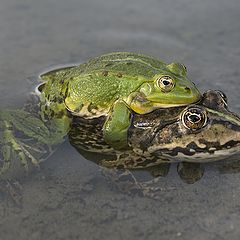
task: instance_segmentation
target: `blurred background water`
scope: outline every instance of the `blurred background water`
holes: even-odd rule
[[[42,71],[56,65],[81,62],[104,53],[115,51],[133,51],[155,56],[167,62],[176,60],[185,64],[192,79],[202,91],[209,89],[220,89],[228,95],[230,108],[236,112],[240,112],[239,94],[240,62],[240,50],[239,46],[240,34],[240,2],[236,0],[201,0],[183,0],[179,1],[167,0],[117,0],[67,0],[0,0],[0,107],[21,107],[36,84],[31,80]],[[176,170],[176,165],[172,165],[169,174],[158,182],[159,191],[157,200],[137,195],[124,194],[111,187],[99,171],[98,166],[80,156],[69,144],[65,143],[50,159],[42,164],[41,171],[29,175],[22,183],[22,204],[20,208],[10,201],[1,197],[0,208],[0,239],[79,239],[83,240],[102,239],[239,239],[240,231],[240,183],[239,164],[228,166],[224,163],[205,164],[205,173],[201,180],[193,184],[186,184],[179,177]]]

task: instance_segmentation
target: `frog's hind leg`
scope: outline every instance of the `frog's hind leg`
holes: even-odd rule
[[[171,191],[175,188],[171,187],[161,187],[161,179],[168,173],[169,166],[164,164],[158,166],[158,171],[159,175],[150,180],[145,177],[142,179],[144,172],[139,172],[136,170],[120,169],[116,169],[112,168],[112,169],[101,168],[101,172],[113,190],[126,194],[134,196],[137,195],[141,197],[146,197],[151,199],[158,200],[161,198],[161,192]],[[141,169],[144,171],[145,169]],[[146,169],[148,171],[150,169]]]
[[[40,162],[48,157],[52,153],[54,148],[63,141],[67,131],[69,123],[68,118],[55,119],[46,123],[41,120],[41,119],[31,115],[31,114],[22,110],[2,110],[0,113],[0,150],[1,148],[0,158],[3,158],[0,161],[0,176],[7,170],[12,166],[15,167],[16,163],[12,161],[18,158],[21,164],[27,172],[30,167],[38,167]]]
[[[12,159],[14,154],[18,157],[22,165],[27,172],[28,170],[28,162],[27,158],[29,158],[31,161],[33,165],[38,166],[38,162],[30,153],[24,145],[19,142],[18,141],[15,137],[13,133],[13,129],[11,123],[7,121],[3,121],[4,126],[3,135],[3,140],[2,138],[3,143],[2,150],[1,148],[3,158],[2,161],[3,161],[1,170],[0,171],[0,175],[1,175],[9,169],[11,164]]]
[[[131,117],[130,111],[124,102],[120,100],[119,100],[114,103],[114,104],[112,109],[109,114],[109,116],[105,123],[103,128],[104,140],[110,145],[116,149],[120,149],[125,148],[128,146],[127,141],[127,130],[129,126],[130,122],[130,115]]]
[[[143,195],[144,190],[143,189],[141,185],[141,184],[130,170],[124,169],[114,169],[112,168],[110,169],[102,167],[100,169],[101,173],[107,181],[109,185],[110,185],[112,189],[120,192],[126,194],[130,194],[130,195],[134,194],[138,194]]]

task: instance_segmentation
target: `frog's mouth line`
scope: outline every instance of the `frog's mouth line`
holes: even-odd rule
[[[210,147],[211,143],[206,142],[205,140],[206,147],[204,148],[199,147],[195,142],[188,143],[189,147],[185,148],[177,147],[170,149],[165,148],[160,149],[155,152],[156,156],[163,157],[170,159],[172,161],[177,162],[181,161],[190,162],[207,162],[221,160],[230,157],[239,153],[240,153],[240,141],[236,141],[230,140],[223,145],[218,147]]]
[[[143,114],[148,113],[155,110],[159,108],[167,108],[182,107],[186,106],[190,104],[200,104],[202,101],[202,95],[195,101],[197,102],[189,103],[166,103],[154,102],[154,100],[150,98],[150,99],[142,92],[140,92],[134,97],[130,101],[128,105],[129,105],[131,109],[133,109],[136,113]],[[129,99],[126,101],[128,104]]]

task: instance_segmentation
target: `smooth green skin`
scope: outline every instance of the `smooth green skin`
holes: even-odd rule
[[[108,116],[103,129],[105,141],[116,149],[121,149],[126,147],[127,143],[127,130],[130,124],[130,116],[132,110],[138,113],[143,114],[150,112],[157,108],[162,108],[186,105],[198,101],[201,96],[195,86],[186,76],[186,70],[183,65],[176,63],[168,65],[160,61],[150,57],[138,54],[130,53],[112,53],[93,59],[86,63],[81,65],[54,70],[41,75],[40,77],[43,83],[39,88],[40,93],[39,116],[35,116],[23,110],[0,110],[0,128],[3,134],[0,138],[1,149],[3,157],[3,165],[0,174],[10,167],[12,154],[17,154],[23,166],[27,169],[29,159],[33,164],[37,165],[38,161],[30,150],[33,146],[29,147],[27,143],[22,141],[20,137],[15,136],[14,131],[16,130],[22,133],[26,137],[36,140],[39,144],[46,145],[55,145],[63,141],[70,128],[72,115],[77,115],[86,118],[96,118],[100,116]],[[174,80],[175,86],[170,92],[163,92],[158,86],[156,82],[157,78],[168,75]],[[36,148],[35,151],[42,151]]]
[[[46,84],[42,92],[43,98],[47,98],[48,104],[56,103],[55,95],[58,94],[65,106],[60,107],[62,109],[67,108],[72,114],[88,118],[92,118],[102,116],[109,116],[104,127],[104,134],[106,142],[117,148],[123,148],[130,120],[131,110],[140,114],[145,114],[151,112],[157,108],[163,108],[181,106],[187,105],[199,101],[201,97],[200,93],[192,82],[186,77],[186,69],[181,63],[173,63],[168,65],[154,58],[139,54],[122,52],[103,55],[79,66],[52,71],[42,75],[41,77]],[[172,78],[174,82],[174,86],[171,91],[165,92],[158,86],[157,80],[163,76],[168,76]],[[55,104],[57,110],[52,110],[56,113],[59,111],[59,106]]]

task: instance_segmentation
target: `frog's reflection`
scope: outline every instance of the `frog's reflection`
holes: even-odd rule
[[[105,154],[102,158],[98,159],[93,156],[89,159],[104,167],[110,168],[135,170],[136,169],[147,170],[154,176],[166,176],[171,162],[178,162],[177,171],[182,180],[187,183],[193,183],[201,179],[204,173],[204,162],[211,162],[233,156],[240,152],[240,120],[238,116],[228,110],[226,96],[222,92],[209,90],[203,94],[202,101],[197,104],[186,107],[179,107],[164,109],[159,109],[151,113],[143,115],[132,113],[131,125],[128,130],[127,141],[129,146],[124,149],[112,149],[103,139],[103,125],[105,121],[104,117],[92,119],[74,117],[71,129],[69,133],[69,139],[71,144],[84,155],[83,151],[91,152],[98,156]],[[220,173],[233,172],[237,172],[240,167],[240,162],[234,161],[234,168],[232,160],[227,160],[223,165],[215,164]]]
[[[238,156],[234,159],[228,159],[208,164],[204,163],[197,163],[183,162],[177,163],[176,171],[182,181],[188,184],[193,184],[201,180],[204,174],[209,174],[206,168],[210,165],[215,173],[224,174],[235,174],[240,173],[240,157]],[[163,163],[158,165],[141,169],[141,172],[146,172],[152,176],[152,178],[167,177],[172,164],[175,165],[176,163]],[[90,153],[74,146],[79,153],[86,159],[92,161],[97,164],[101,163],[102,158],[109,158],[105,155],[101,155],[94,153]],[[132,174],[134,174],[139,170],[131,170]]]

